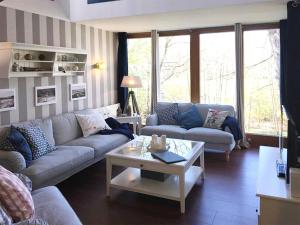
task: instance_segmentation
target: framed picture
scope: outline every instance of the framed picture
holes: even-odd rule
[[[81,83],[79,84],[70,84],[70,98],[73,102],[75,100],[86,99],[86,83]]]
[[[57,100],[56,97],[56,87],[55,85],[53,86],[45,86],[35,87],[35,102],[36,106],[40,106],[44,105],[55,104]]]
[[[16,109],[16,100],[15,89],[0,89],[0,112],[13,110]]]

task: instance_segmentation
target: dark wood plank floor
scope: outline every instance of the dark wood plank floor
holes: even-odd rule
[[[84,225],[110,225],[114,224],[131,225],[179,225],[183,224],[190,225],[257,225],[257,218],[256,211],[258,203],[255,196],[257,167],[258,163],[258,151],[254,149],[245,151],[242,150],[233,152],[229,163],[225,162],[223,155],[217,154],[205,154],[206,170],[206,178],[203,184],[200,180],[193,189],[186,200],[186,212],[183,216],[180,212],[180,207],[178,202],[143,195],[134,193],[116,190],[112,190],[112,197],[108,200],[105,195],[105,161],[100,162],[77,174],[60,184],[58,186],[77,214],[82,221]],[[115,168],[114,174],[120,172],[122,168]]]

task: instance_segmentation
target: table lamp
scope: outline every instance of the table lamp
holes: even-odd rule
[[[142,83],[140,77],[136,76],[124,76],[121,85],[121,87],[132,89],[133,88],[142,88]],[[138,115],[140,114],[134,91],[130,90],[128,94],[123,112],[125,115],[127,112],[127,110],[130,99],[130,97],[132,98],[132,102],[133,112],[138,114]]]

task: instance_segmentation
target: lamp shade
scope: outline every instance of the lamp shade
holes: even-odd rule
[[[121,87],[132,88],[142,88],[142,83],[140,77],[136,76],[124,76],[121,84]]]

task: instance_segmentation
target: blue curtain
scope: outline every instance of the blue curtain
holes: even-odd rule
[[[287,71],[286,72],[287,68],[287,20],[281,20],[280,23],[280,97],[281,105],[285,106],[286,105],[285,78]]]
[[[118,52],[117,71],[117,75],[118,95],[118,102],[119,102],[122,109],[123,111],[125,104],[128,94],[128,88],[124,88],[120,87],[123,77],[128,75],[128,56],[127,37],[127,33],[123,32],[119,33],[118,34],[118,43],[119,41]]]

